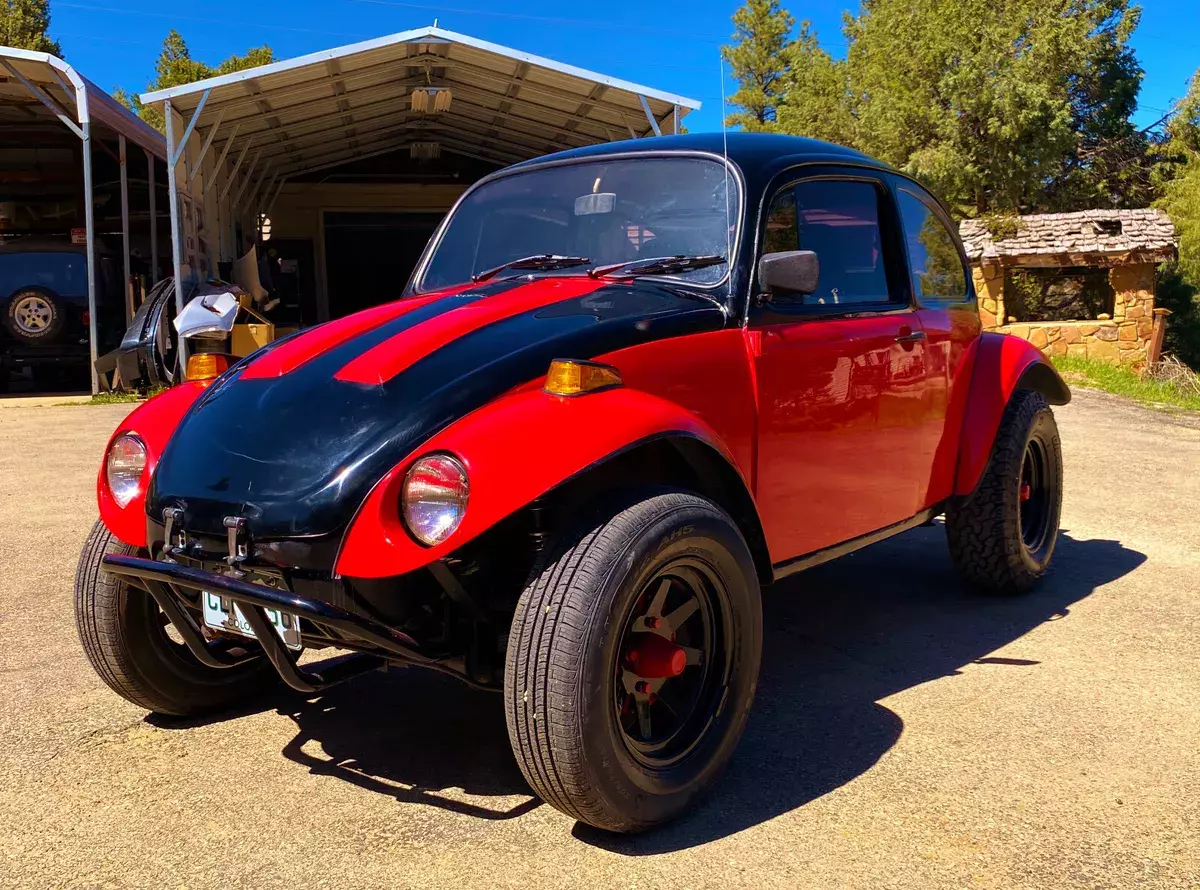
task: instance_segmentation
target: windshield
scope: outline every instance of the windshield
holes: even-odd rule
[[[686,157],[605,159],[543,168],[499,178],[476,189],[457,207],[414,288],[418,293],[458,284],[517,260],[540,257],[586,258],[577,268],[548,262],[545,271],[557,270],[557,274],[584,274],[587,269],[660,257],[726,255],[736,240],[738,193],[736,181],[718,161]],[[728,265],[723,263],[675,272],[671,277],[705,285],[719,284],[727,275]],[[496,278],[540,273],[527,267],[497,272]]]

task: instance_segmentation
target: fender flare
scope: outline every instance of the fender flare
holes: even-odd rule
[[[525,388],[503,397],[455,422],[408,454],[376,483],[351,521],[334,565],[337,575],[359,578],[392,577],[421,568],[453,552],[555,487],[643,442],[664,437],[684,437],[704,443],[721,456],[749,492],[743,475],[717,434],[697,416],[668,401],[640,391],[620,387],[568,399]],[[454,454],[466,467],[471,487],[466,511],[459,529],[441,544],[429,547],[417,542],[406,529],[400,511],[401,489],[408,469],[418,458],[437,452]]]
[[[960,440],[954,494],[965,498],[974,491],[990,459],[993,444],[1005,410],[1015,391],[1026,390],[1040,392],[1051,405],[1065,405],[1072,399],[1069,387],[1043,353],[1027,341],[1020,338],[995,332],[982,333],[977,344]]]
[[[109,531],[122,542],[135,547],[143,548],[147,546],[147,518],[145,512],[146,493],[156,465],[171,436],[183,417],[211,381],[182,383],[163,392],[142,404],[124,418],[105,445],[97,480],[97,498],[101,520]],[[135,433],[141,438],[147,449],[147,464],[137,491],[132,500],[124,508],[117,504],[108,486],[105,469],[109,450],[117,437],[126,433]]]

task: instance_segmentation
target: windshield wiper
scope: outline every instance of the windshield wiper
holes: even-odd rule
[[[591,263],[591,259],[587,257],[568,256],[547,254],[529,256],[513,260],[483,271],[472,276],[472,281],[477,283],[489,280],[501,272],[510,269],[553,270],[587,265]]]
[[[677,255],[666,257],[653,257],[599,267],[589,270],[588,275],[594,278],[605,277],[629,278],[645,275],[671,274],[709,267],[726,263],[726,259],[718,255]]]

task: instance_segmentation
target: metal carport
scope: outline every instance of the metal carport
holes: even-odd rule
[[[701,103],[439,28],[430,26],[142,95],[143,102],[161,106],[166,116],[172,204],[172,219],[180,305],[187,279],[212,273],[215,256],[230,261],[241,249],[236,232],[252,230],[285,190],[298,192],[312,173],[407,149],[413,158],[447,152],[498,167],[555,151],[613,140],[679,132],[681,118]]]
[[[130,279],[129,220],[126,143],[131,142],[146,153],[149,173],[151,268],[157,268],[157,228],[155,224],[154,159],[166,160],[166,143],[162,136],[89,81],[63,60],[49,54],[0,46],[0,124],[6,128],[35,127],[58,120],[81,141],[84,202],[84,226],[86,230],[92,391],[98,390],[95,366],[97,355],[97,330],[94,182],[92,148],[101,134],[117,136],[121,186],[124,287],[127,293]],[[126,300],[127,317],[132,309]]]

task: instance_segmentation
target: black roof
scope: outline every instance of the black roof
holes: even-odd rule
[[[634,151],[640,152],[701,151],[726,155],[739,167],[745,170],[774,165],[784,159],[827,160],[834,162],[846,162],[890,170],[887,165],[853,149],[809,138],[785,135],[735,131],[726,133],[702,133],[634,139],[592,145],[544,156],[515,166],[523,166],[554,160],[595,157]]]

